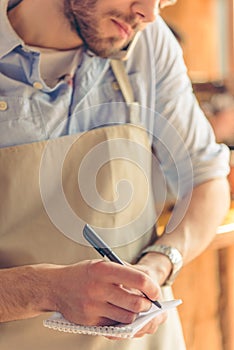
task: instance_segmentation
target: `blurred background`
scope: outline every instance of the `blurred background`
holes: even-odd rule
[[[183,269],[173,287],[175,296],[183,300],[183,304],[178,308],[181,318],[188,350],[234,350],[234,58],[234,0],[178,0],[175,5],[162,9],[161,15],[170,27],[183,49],[184,57],[193,86],[194,90],[199,102],[214,130],[217,141],[226,143],[231,150],[230,164],[232,169],[229,176],[232,205],[226,218],[217,233],[216,238],[209,248],[199,257]]]
[[[184,58],[188,68],[188,72],[201,105],[215,129],[218,141],[224,141],[233,147],[234,143],[234,40],[234,0],[178,0],[176,5],[163,9],[161,14],[171,28],[181,45],[184,53]],[[229,111],[224,114],[223,111]]]

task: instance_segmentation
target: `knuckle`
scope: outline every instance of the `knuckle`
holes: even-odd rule
[[[121,319],[122,318],[121,322],[124,323],[128,324],[132,323],[135,319],[136,318],[136,314],[131,312],[126,312],[122,315]]]
[[[143,274],[139,274],[138,281],[138,282],[140,289],[143,289],[147,287],[149,278],[148,277],[146,274],[142,273]]]
[[[131,307],[132,311],[137,313],[141,312],[144,308],[144,301],[142,297],[137,296],[133,298],[132,297]]]
[[[115,273],[116,264],[111,263],[103,260],[92,260],[94,261],[90,261],[87,267],[87,275],[90,275],[90,277],[96,280],[99,279],[104,276],[109,275],[107,274],[111,275]]]
[[[87,266],[87,275],[94,276],[96,276],[98,271],[98,269],[100,269],[99,263],[98,265],[96,261],[89,261],[88,265]]]

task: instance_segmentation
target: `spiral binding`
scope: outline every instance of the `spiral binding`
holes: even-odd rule
[[[43,325],[48,328],[59,331],[69,333],[83,334],[90,335],[115,336],[113,337],[130,338],[132,335],[132,328],[129,326],[119,326],[121,327],[115,326],[84,326],[72,323],[69,322],[60,318],[56,318],[58,319],[48,319],[43,321]]]
[[[155,317],[159,314],[165,311],[176,307],[182,303],[182,300],[178,299],[176,300],[160,301],[162,308],[158,308],[156,305],[152,304],[151,309],[146,312],[141,312],[133,323],[127,325],[125,324],[120,324],[113,326],[87,326],[75,324],[68,321],[63,317],[61,313],[56,312],[49,318],[43,321],[43,325],[48,328],[62,332],[82,334],[92,335],[96,335],[109,336],[123,338],[131,338],[143,327]]]

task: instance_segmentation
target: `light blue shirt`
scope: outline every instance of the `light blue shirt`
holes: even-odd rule
[[[37,141],[88,130],[92,128],[111,123],[125,123],[127,113],[122,94],[110,67],[110,60],[100,58],[87,52],[83,52],[80,64],[75,74],[72,85],[65,80],[60,81],[54,88],[49,88],[41,78],[39,68],[40,54],[29,49],[13,30],[8,20],[6,13],[8,0],[1,0],[0,5],[0,147],[4,147]],[[148,130],[152,143],[152,147],[165,177],[172,190],[177,192],[178,180],[178,169],[184,188],[180,194],[186,193],[186,183],[191,182],[190,175],[186,168],[189,154],[193,170],[193,181],[195,185],[216,177],[225,176],[228,172],[229,153],[226,146],[216,144],[212,130],[201,110],[193,94],[191,85],[183,60],[181,48],[162,19],[158,17],[156,21],[148,26],[142,33],[130,57],[125,63],[136,101],[140,103],[140,116],[141,122]],[[18,1],[10,1],[11,4]]]

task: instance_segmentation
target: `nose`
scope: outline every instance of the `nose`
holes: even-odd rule
[[[142,22],[146,22],[146,23],[154,21],[159,10],[159,0],[140,0],[134,2],[131,7],[132,11]]]

